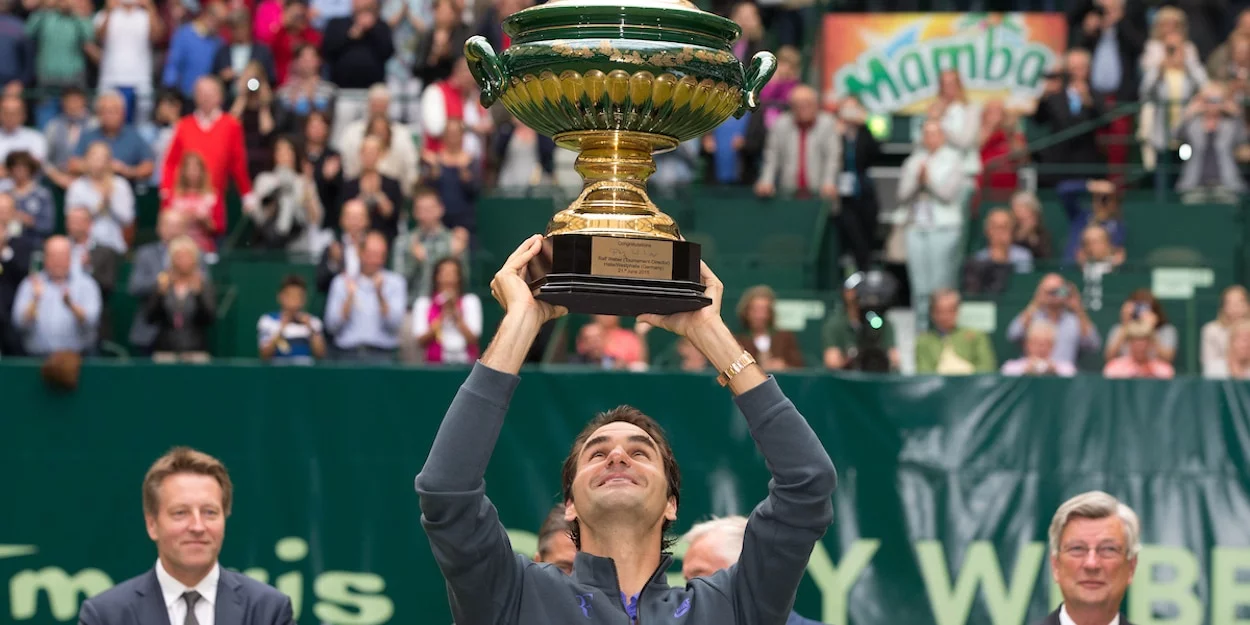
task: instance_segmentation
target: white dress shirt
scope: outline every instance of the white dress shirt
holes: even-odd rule
[[[1072,618],[1071,618],[1066,609],[1066,605],[1061,607],[1059,618],[1061,625],[1077,625]],[[1119,625],[1120,621],[1119,613],[1117,614],[1108,625]]]
[[[168,613],[171,625],[184,625],[187,614],[187,603],[182,597],[183,593],[193,589],[202,596],[194,605],[196,619],[200,625],[215,625],[215,606],[221,565],[215,564],[209,574],[195,586],[190,588],[173,578],[158,560],[155,569],[159,584]]]

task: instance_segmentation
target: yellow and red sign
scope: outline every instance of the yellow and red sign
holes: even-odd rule
[[[1055,67],[1066,47],[1068,24],[1061,13],[869,13],[861,14],[830,14],[825,17],[822,57],[823,90],[836,96],[858,95],[869,111],[915,113],[923,111],[937,93],[940,73],[951,68],[959,70],[965,90],[972,99],[1000,98],[1016,101],[1035,98],[1041,92],[1044,75]]]

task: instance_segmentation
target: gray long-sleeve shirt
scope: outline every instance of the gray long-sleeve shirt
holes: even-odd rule
[[[498,624],[547,625],[554,623],[630,624],[622,599],[614,564],[610,559],[579,551],[571,577],[549,564],[538,564],[513,551],[495,507],[485,494],[484,474],[499,435],[509,402],[520,377],[493,370],[478,362],[455,397],[441,425],[425,465],[414,483],[420,498],[423,525],[448,586],[451,608],[456,625]],[[665,557],[637,600],[638,621],[650,625],[783,625],[789,617],[796,591],[813,548],[832,522],[832,493],[836,484],[836,470],[817,436],[772,378],[735,399],[772,475],[768,496],[750,515],[739,562],[711,576],[693,580],[681,588],[668,587],[665,576],[672,559]]]

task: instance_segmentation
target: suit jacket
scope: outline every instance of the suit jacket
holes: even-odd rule
[[[1051,134],[1056,134],[1076,126],[1099,118],[1103,113],[1103,106],[1095,97],[1090,104],[1083,104],[1076,114],[1072,114],[1066,90],[1042,97],[1033,116],[1033,122],[1043,127]],[[1037,151],[1036,159],[1045,165],[1066,164],[1087,164],[1104,162],[1093,129]],[[1061,180],[1078,177],[1070,173],[1048,173],[1041,176],[1047,185],[1052,185]]]
[[[1060,625],[1060,608],[1057,608],[1044,618],[1034,623],[1033,625]],[[1119,621],[1120,625],[1134,625],[1127,620],[1125,616],[1121,613]]]
[[[767,133],[759,181],[771,182],[780,193],[793,193],[798,188],[799,159],[804,157],[806,165],[805,174],[807,190],[813,194],[818,193],[822,185],[835,185],[842,165],[842,142],[836,132],[834,119],[830,114],[821,112],[817,114],[817,118],[808,132],[803,155],[798,154],[800,131],[791,114],[787,112],[778,118]]]
[[[85,601],[80,608],[79,625],[171,625],[155,569],[150,569],[146,573],[122,582],[101,594]],[[275,588],[223,567],[220,572],[215,610],[215,622],[219,625],[294,625],[291,600]]]
[[[277,81],[276,67],[273,55],[269,47],[263,43],[253,42],[250,47],[249,62],[253,60],[259,61],[264,69],[270,84],[276,92]],[[219,75],[222,70],[232,67],[232,45],[226,44],[218,47],[213,60],[211,71],[213,75]],[[228,81],[227,86],[232,86],[236,81]]]

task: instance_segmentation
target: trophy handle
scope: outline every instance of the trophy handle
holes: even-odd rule
[[[488,41],[483,36],[477,35],[468,39],[464,46],[464,52],[470,71],[481,90],[481,103],[484,108],[490,108],[501,95],[506,87],[506,72],[503,64]]]
[[[734,115],[735,118],[741,118],[746,112],[756,110],[759,105],[759,96],[761,91],[771,78],[776,70],[777,63],[775,55],[766,51],[761,51],[754,55],[746,72],[743,86],[742,103]]]

